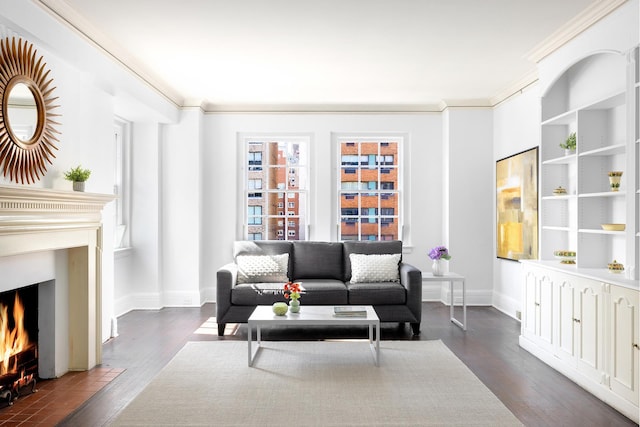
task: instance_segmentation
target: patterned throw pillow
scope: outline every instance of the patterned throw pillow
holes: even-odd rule
[[[240,255],[236,257],[236,263],[238,266],[238,272],[237,283],[259,283],[264,282],[268,283],[279,282],[284,283],[289,281],[287,274],[288,268],[289,254],[282,254],[278,255]]]
[[[368,255],[362,254],[349,254],[352,272],[351,283],[374,282],[399,282],[399,265],[402,254],[372,254]]]

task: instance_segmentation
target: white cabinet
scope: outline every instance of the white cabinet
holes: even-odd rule
[[[610,286],[610,317],[609,336],[610,358],[609,381],[612,390],[637,405],[639,404],[639,394],[640,368],[639,364],[640,356],[640,342],[638,308],[639,310],[639,295],[638,291],[616,286]]]
[[[523,285],[524,307],[521,328],[520,345],[536,356],[635,421],[639,421],[640,340],[639,335],[639,301],[640,291],[635,282],[610,274],[612,280],[606,281],[594,277],[566,273],[555,261],[522,261],[525,280]]]

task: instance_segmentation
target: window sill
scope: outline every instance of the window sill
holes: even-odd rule
[[[133,251],[133,247],[122,247],[120,248],[116,248],[114,251],[114,259],[118,259],[127,257],[131,255]]]

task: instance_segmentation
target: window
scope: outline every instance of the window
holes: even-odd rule
[[[339,240],[400,240],[400,218],[401,174],[399,160],[402,137],[382,139],[378,138],[345,138],[338,138],[340,170],[338,186],[339,202]]]
[[[295,137],[247,137],[242,138],[246,162],[244,173],[245,190],[244,203],[247,212],[244,224],[244,233],[265,240],[306,240],[308,219],[308,148],[310,138],[305,136]]]
[[[262,206],[249,206],[248,209],[248,224],[251,225],[261,225],[262,223]]]
[[[130,234],[129,230],[130,218],[130,165],[131,123],[117,118],[114,122],[115,161],[114,168],[114,194],[117,196],[115,201],[116,205],[116,212],[114,242],[115,249],[130,247]]]

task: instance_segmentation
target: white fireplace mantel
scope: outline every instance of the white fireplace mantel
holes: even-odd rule
[[[68,259],[66,282],[59,285],[68,287],[68,300],[61,305],[69,308],[64,323],[68,323],[68,331],[57,334],[64,338],[57,345],[68,347],[68,360],[57,362],[56,375],[62,374],[68,370],[89,370],[101,362],[101,300],[102,210],[107,203],[115,199],[113,195],[43,189],[23,186],[0,186],[0,257],[13,256],[46,251],[66,250]],[[56,308],[60,302],[56,301]]]

